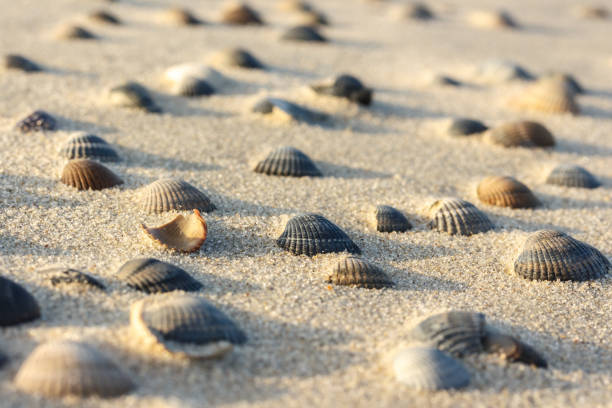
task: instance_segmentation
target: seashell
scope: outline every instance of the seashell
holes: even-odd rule
[[[131,307],[130,318],[131,330],[144,342],[160,346],[166,351],[182,357],[193,358],[218,358],[232,350],[234,344],[239,345],[244,344],[247,340],[245,333],[227,316],[221,311],[203,299],[185,294],[178,294],[171,296],[153,297],[141,300]]]
[[[303,12],[315,10],[311,4],[301,0],[282,0],[278,2],[278,8],[283,11],[294,12]]]
[[[553,135],[544,126],[537,122],[529,121],[519,121],[517,122],[510,122],[491,129],[485,133],[484,140],[488,142],[506,147],[548,147],[556,145]]]
[[[255,172],[271,175],[299,177],[307,176],[314,177],[323,176],[320,171],[308,156],[301,151],[295,148],[289,146],[285,146],[277,149],[269,153],[265,159],[257,163],[254,169]]]
[[[416,2],[412,3],[404,4],[393,10],[393,17],[397,19],[427,20],[430,20],[434,18],[434,14],[431,10],[426,4]]]
[[[186,9],[178,7],[173,7],[166,10],[162,13],[162,20],[169,24],[180,25],[198,25],[203,24],[203,21],[198,18],[190,11]]]
[[[20,55],[12,54],[8,54],[3,57],[2,66],[6,69],[17,70],[25,72],[39,72],[43,70],[39,65],[32,61]]]
[[[56,121],[51,115],[44,111],[40,110],[37,110],[32,113],[17,123],[16,128],[23,133],[25,133],[50,130],[51,131],[56,129]]]
[[[271,116],[284,122],[291,121],[306,122],[304,123],[315,124],[328,121],[330,120],[330,116],[324,113],[308,109],[288,101],[278,98],[264,98],[254,105],[252,109],[253,112]]]
[[[433,86],[461,86],[462,84],[461,82],[455,79],[445,75],[435,74],[429,78],[428,83]]]
[[[557,82],[556,86],[564,87],[569,93],[574,95],[581,94],[585,94],[586,92],[583,86],[576,80],[574,76],[568,74],[556,72],[552,72],[544,76],[540,81],[548,81]]]
[[[481,181],[477,188],[477,194],[479,199],[483,202],[491,205],[504,207],[517,208],[532,208],[541,205],[539,201],[527,186],[512,177],[506,177],[492,176],[486,178]]]
[[[598,179],[585,169],[579,166],[568,164],[560,164],[551,171],[546,180],[546,183],[556,185],[568,187],[589,188],[597,188],[602,184],[597,180]]]
[[[452,235],[463,235],[468,236],[493,229],[494,226],[486,215],[472,204],[463,200],[452,198],[446,198],[434,202],[429,208],[429,216],[431,220],[428,224],[429,227],[440,232],[446,232]]]
[[[370,105],[372,98],[372,90],[364,86],[360,80],[353,76],[345,74],[341,74],[332,81],[330,81],[312,85],[311,88],[317,93],[346,98],[362,105]]]
[[[123,184],[123,180],[109,169],[105,166],[95,161],[87,159],[77,159],[75,160],[70,160],[65,166],[62,172],[61,178],[61,182],[65,184],[76,188],[79,190],[99,190],[112,187]]]
[[[259,14],[253,9],[246,4],[238,3],[231,3],[222,11],[221,21],[226,24],[239,25],[263,25],[264,23]]]
[[[89,19],[95,22],[99,23],[115,25],[120,25],[121,23],[120,19],[113,14],[104,10],[98,10],[88,15]]]
[[[463,136],[469,136],[482,133],[489,129],[488,127],[481,122],[477,120],[465,118],[455,118],[450,120],[446,132],[448,135],[456,137]]]
[[[340,261],[333,269],[326,282],[338,285],[354,286],[360,288],[377,289],[394,286],[393,282],[381,268],[367,261],[351,255]]]
[[[146,293],[159,293],[168,292],[176,290],[191,291],[198,291],[204,286],[184,270],[174,265],[151,258],[143,258],[141,259],[135,259],[127,262],[117,271],[117,278],[126,283],[130,287]]]
[[[209,96],[215,93],[214,88],[204,80],[197,78],[190,77],[186,77],[173,84],[171,89],[171,93],[182,96],[189,97]]]
[[[610,11],[606,7],[597,5],[591,5],[583,4],[574,8],[574,14],[578,17],[588,19],[606,19],[610,16]]]
[[[100,137],[92,134],[81,134],[70,139],[60,150],[60,155],[65,158],[70,160],[75,159],[92,159],[102,161],[107,161],[112,162],[119,161],[119,156],[113,147]]]
[[[40,309],[38,304],[34,297],[23,287],[17,283],[7,278],[0,276],[0,327],[10,326],[31,321],[40,317]]]
[[[87,397],[91,396],[106,397],[115,397],[129,392],[134,389],[135,385],[130,376],[104,354],[87,344],[73,341],[52,341],[38,346],[28,357],[21,366],[15,378],[16,387],[22,391],[43,396],[56,398],[68,396]]]
[[[509,13],[502,11],[474,11],[468,15],[468,23],[475,27],[487,29],[510,29],[517,28],[518,25]]]
[[[151,113],[162,113],[161,109],[156,105],[149,92],[146,88],[138,83],[130,81],[122,85],[110,89],[108,96],[109,101],[112,105],[122,107],[136,108],[144,110]]]
[[[510,106],[522,110],[549,113],[565,113],[578,114],[580,110],[575,100],[574,95],[568,88],[565,82],[549,78],[545,78],[540,80],[528,87],[519,95],[512,99],[508,102]]]
[[[412,226],[406,217],[398,210],[392,207],[385,205],[378,205],[369,214],[369,221],[372,227],[381,232],[404,232],[412,228]]]
[[[540,230],[529,235],[522,247],[518,256],[510,266],[510,271],[521,277],[532,280],[562,280],[583,281],[597,279],[607,274],[611,266],[610,262],[599,250],[560,231],[548,230]]]
[[[325,14],[319,11],[315,10],[310,10],[308,11],[303,11],[299,13],[300,21],[300,25],[311,26],[323,25],[325,26],[329,25],[329,20]]]
[[[489,60],[482,64],[477,70],[477,76],[480,81],[488,83],[497,83],[518,80],[530,81],[536,78],[524,68],[519,65],[509,61],[499,60]]]
[[[142,227],[147,235],[153,240],[167,248],[183,252],[193,252],[198,250],[207,238],[207,225],[197,209],[194,209],[192,214],[187,216],[179,215],[169,222],[158,227],[152,227],[150,228],[143,224]]]
[[[206,84],[214,90],[223,88],[231,84],[231,80],[230,80],[218,71],[203,64],[195,63],[186,63],[172,66],[165,71],[164,77],[167,82],[174,85],[178,89],[187,87],[184,85],[190,83],[189,79],[192,79],[191,83],[194,83],[193,78],[208,83]],[[175,85],[177,84],[185,84],[183,85]]]
[[[196,209],[202,212],[210,212],[216,209],[215,206],[205,194],[192,185],[182,180],[169,178],[165,178],[156,181],[143,188],[141,192],[142,206],[145,211],[149,213],[160,213],[168,211],[188,211]]]
[[[511,336],[498,333],[494,331],[488,331],[483,339],[484,348],[489,352],[499,354],[505,359],[511,362],[520,362],[529,365],[542,368],[547,368],[548,364],[543,356],[530,346]]]
[[[68,25],[63,25],[58,28],[55,33],[55,38],[63,40],[72,40],[76,39],[83,40],[88,40],[97,39],[96,35],[84,28],[76,25],[66,24]]]
[[[348,235],[337,226],[322,216],[317,214],[306,214],[293,217],[287,223],[284,231],[276,242],[278,246],[296,255],[304,254],[308,256],[313,256],[320,253],[348,252],[355,254],[360,254],[361,252],[358,246],[350,239]]]
[[[75,269],[64,267],[51,267],[37,271],[42,274],[49,275],[49,280],[53,286],[57,286],[65,284],[75,284],[83,286],[93,287],[104,290],[105,289],[105,285],[97,279],[90,275]]]
[[[301,26],[296,26],[289,29],[281,36],[282,40],[294,41],[303,42],[320,42],[320,43],[329,41],[325,37],[318,32],[316,28],[309,26],[303,25],[299,25]]]
[[[248,51],[240,48],[232,48],[224,50],[218,52],[212,56],[211,60],[214,64],[222,66],[239,67],[249,69],[263,69],[264,65]]]
[[[470,381],[470,374],[461,362],[441,351],[433,348],[419,347],[411,347],[402,350],[396,355],[393,361],[393,370],[397,381],[416,389],[432,391],[447,389],[456,389],[463,388],[469,385]]]

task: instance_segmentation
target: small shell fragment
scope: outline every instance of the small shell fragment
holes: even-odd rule
[[[92,287],[103,290],[105,289],[105,285],[97,279],[90,275],[75,269],[64,267],[51,267],[37,271],[41,274],[49,275],[49,280],[53,286],[68,285],[79,285],[83,287]]]
[[[203,21],[197,17],[189,10],[183,8],[177,7],[173,7],[166,10],[162,13],[161,18],[164,22],[178,26],[183,25],[199,25],[203,24]]]
[[[7,278],[0,276],[0,327],[10,326],[31,321],[40,317],[40,309],[38,304],[34,297],[23,287],[17,283]]]
[[[95,22],[105,24],[116,25],[120,25],[121,21],[118,17],[111,13],[107,11],[103,10],[98,10],[88,15],[89,19]]]
[[[212,212],[216,207],[204,193],[192,185],[182,180],[170,178],[165,178],[156,181],[145,187],[141,190],[140,195],[143,209],[149,213],[160,213],[168,211],[188,211],[196,209],[202,212]]]
[[[394,286],[394,283],[382,269],[372,263],[355,256],[350,255],[345,258],[335,265],[326,282],[338,285],[352,286],[360,288],[377,289]]]
[[[479,199],[483,202],[491,205],[504,207],[517,208],[532,208],[538,206],[540,202],[526,185],[511,177],[490,176],[482,180],[477,187],[477,194]]]
[[[247,5],[242,3],[235,2],[227,5],[222,12],[221,21],[226,24],[239,25],[263,25],[264,23],[259,14],[259,13]]]
[[[520,110],[550,113],[563,113],[578,114],[580,111],[573,92],[564,81],[560,81],[554,78],[543,78],[528,87],[520,94],[508,101],[509,106]]]
[[[488,231],[494,228],[494,226],[486,215],[472,204],[464,200],[452,198],[446,198],[434,202],[429,208],[429,217],[431,221],[428,224],[429,227],[440,232],[445,232],[451,235],[463,235],[468,236],[479,233]]]
[[[277,98],[264,98],[255,104],[252,109],[253,112],[265,115],[269,115],[273,118],[277,119],[282,122],[289,122],[294,121],[303,122],[311,124],[317,124],[328,121],[330,120],[330,116],[322,112],[315,111],[301,106],[283,99]]]
[[[265,159],[257,163],[254,169],[255,172],[264,174],[281,176],[302,177],[306,176],[315,177],[323,176],[322,174],[311,159],[301,151],[293,147],[287,146],[276,149],[269,153]]]
[[[444,86],[457,87],[462,85],[462,82],[451,77],[446,75],[438,74],[434,74],[429,77],[427,81],[429,85],[434,86]]]
[[[483,339],[483,346],[487,352],[498,354],[508,361],[513,362],[519,362],[540,368],[547,368],[548,364],[545,358],[538,352],[530,346],[511,336],[502,334],[495,331],[488,331]]]
[[[39,72],[43,70],[42,67],[37,64],[29,59],[20,55],[14,54],[8,54],[3,57],[2,62],[2,66],[6,69],[17,70],[30,73],[31,72]]]
[[[474,11],[468,15],[468,23],[474,27],[488,29],[510,29],[517,28],[518,25],[510,14],[504,11]]]
[[[296,26],[289,29],[281,36],[282,40],[302,42],[315,42],[321,43],[329,41],[324,36],[320,34],[316,28],[310,26],[302,25],[300,26]]]
[[[191,291],[198,291],[203,287],[201,283],[196,280],[188,273],[184,270],[174,265],[151,258],[143,258],[131,260],[122,265],[117,273],[117,278],[126,283],[130,287],[146,293],[157,293],[168,292],[176,290]]]
[[[352,75],[343,74],[330,81],[312,85],[311,88],[317,93],[341,97],[365,106],[370,105],[372,98],[372,89],[366,88],[360,80]]]
[[[471,136],[476,134],[480,134],[488,130],[487,126],[481,122],[477,120],[466,118],[452,118],[449,122],[446,128],[446,134],[454,137]]]
[[[484,140],[490,143],[507,147],[550,147],[555,145],[555,139],[548,129],[539,123],[531,121],[519,121],[506,123],[491,129],[485,133]]]
[[[91,134],[82,134],[72,138],[61,148],[60,153],[61,156],[69,160],[78,159],[89,159],[102,161],[114,162],[119,161],[119,156],[113,147],[103,139],[101,137]]]
[[[405,232],[413,227],[403,213],[393,207],[385,205],[379,205],[369,212],[369,224],[379,232]]]
[[[393,361],[393,370],[397,381],[416,389],[432,391],[448,389],[459,389],[468,386],[470,382],[470,374],[461,362],[441,351],[433,348],[419,347],[412,347],[401,350],[397,353]]]
[[[79,190],[100,190],[113,187],[118,185],[123,184],[123,180],[109,169],[105,166],[95,161],[87,159],[78,159],[74,160],[70,160],[65,166],[62,172],[61,178],[61,182],[69,186],[75,187]]]
[[[58,28],[55,33],[55,38],[63,40],[76,40],[74,39],[83,40],[92,40],[98,38],[93,33],[86,29],[77,25],[67,24],[68,25],[63,25]]]
[[[211,58],[211,63],[221,66],[238,67],[248,69],[263,69],[264,65],[247,50],[240,48],[229,48],[215,53]]]
[[[56,121],[51,115],[44,111],[40,110],[37,110],[32,113],[17,123],[16,128],[23,133],[35,132],[42,131],[51,131],[56,129]]]
[[[545,183],[567,187],[588,188],[590,189],[599,187],[601,184],[597,178],[584,168],[576,165],[566,164],[561,164],[554,168],[549,174]]]
[[[151,113],[161,113],[161,109],[156,105],[148,90],[143,86],[136,82],[131,81],[121,85],[110,89],[108,97],[110,103],[115,106],[141,109]]]
[[[149,238],[167,248],[183,252],[193,252],[198,250],[207,238],[207,225],[197,209],[194,209],[192,214],[187,216],[179,215],[169,222],[158,227],[148,227],[142,223],[143,230]]]

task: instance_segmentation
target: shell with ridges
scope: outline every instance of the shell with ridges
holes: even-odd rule
[[[115,106],[141,109],[151,113],[161,113],[161,109],[155,103],[148,90],[143,86],[138,83],[131,81],[111,89],[108,94],[108,99],[111,104]]]
[[[18,70],[25,72],[39,72],[43,70],[39,65],[32,61],[20,55],[12,54],[8,54],[3,57],[2,61],[2,65],[5,69],[9,69]]]
[[[168,292],[176,290],[193,291],[198,291],[203,287],[201,283],[196,280],[184,270],[174,265],[151,258],[143,258],[131,260],[122,265],[117,273],[117,278],[122,281],[127,283],[128,286],[146,293],[157,293]]]
[[[63,284],[72,285],[78,285],[98,288],[104,290],[105,288],[104,284],[97,279],[90,275],[75,269],[59,266],[61,267],[50,267],[39,270],[38,273],[48,275],[50,283],[54,286],[65,285]]]
[[[301,26],[296,26],[289,29],[281,36],[282,40],[294,41],[303,42],[316,42],[320,43],[329,41],[324,36],[320,34],[316,28],[309,26],[303,25],[299,25]]]
[[[246,4],[234,2],[227,5],[222,12],[221,21],[226,24],[239,25],[260,25],[264,24],[258,12],[257,12]]]
[[[472,204],[464,200],[452,198],[435,201],[429,208],[429,216],[431,220],[428,224],[429,227],[440,232],[446,232],[452,235],[458,234],[467,236],[491,230],[494,226],[486,215]]]
[[[65,166],[62,172],[61,178],[61,182],[65,184],[76,188],[79,190],[99,190],[112,187],[123,184],[123,180],[109,169],[105,166],[95,161],[87,159],[77,159],[75,160],[70,160]]]
[[[482,180],[477,187],[478,198],[483,202],[491,205],[514,208],[532,208],[538,206],[540,202],[526,185],[511,177],[490,176]]]
[[[463,388],[469,385],[470,381],[470,374],[461,362],[441,351],[433,348],[419,347],[412,347],[401,350],[397,353],[393,361],[393,369],[396,379],[402,383],[416,389],[433,391],[447,389],[456,389]]]
[[[40,309],[38,304],[34,297],[23,287],[17,283],[7,278],[0,276],[0,327],[16,325],[34,320],[40,317]]]
[[[32,113],[17,123],[16,128],[23,133],[29,133],[27,132],[54,130],[56,129],[56,121],[51,115],[44,111],[41,110],[37,110]]]
[[[101,137],[91,134],[81,134],[70,139],[60,150],[60,155],[65,158],[70,160],[75,159],[92,159],[102,161],[107,161],[112,162],[119,161],[119,157],[114,148]]]
[[[255,172],[264,174],[281,176],[302,177],[306,176],[315,177],[323,176],[322,174],[311,159],[301,151],[291,146],[285,146],[276,149],[269,153],[266,158],[258,162],[254,169]]]
[[[489,330],[483,340],[483,346],[487,352],[499,354],[508,361],[513,362],[519,362],[541,368],[546,368],[548,364],[545,358],[538,352],[530,346],[511,336],[502,334],[495,331]]]
[[[140,193],[141,204],[143,209],[149,213],[160,213],[168,211],[179,211],[192,210],[196,209],[202,212],[210,212],[216,209],[215,206],[205,194],[189,183],[182,180],[171,178],[165,178],[156,181],[143,188]]]
[[[383,270],[374,264],[353,255],[346,257],[335,265],[327,280],[328,283],[371,289],[377,289],[394,286],[393,282]]]
[[[589,171],[579,166],[575,165],[561,164],[554,168],[549,174],[546,180],[546,183],[556,185],[568,187],[589,188],[598,188],[602,184]]]
[[[197,209],[194,209],[192,214],[187,216],[179,215],[169,222],[158,227],[148,227],[143,224],[141,225],[147,236],[164,247],[182,252],[193,252],[198,250],[205,241],[207,236],[207,225]]]
[[[550,147],[555,145],[555,140],[550,131],[538,122],[528,121],[518,121],[506,123],[491,129],[485,133],[484,140],[490,143],[500,145],[506,147]]]
[[[369,224],[379,232],[405,232],[413,227],[403,213],[393,207],[385,205],[378,205],[369,212]]]
[[[564,81],[560,81],[554,78],[543,78],[525,89],[522,93],[509,101],[509,105],[520,110],[550,113],[565,113],[578,114],[580,110],[575,100],[574,94]]]

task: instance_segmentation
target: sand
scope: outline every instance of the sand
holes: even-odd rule
[[[200,27],[172,27],[156,19],[169,3],[156,0],[115,2],[58,0],[48,3],[2,0],[0,54],[20,53],[47,67],[42,74],[0,73],[0,272],[29,289],[42,306],[41,320],[0,330],[0,347],[11,359],[0,371],[1,406],[199,407],[410,406],[609,406],[612,395],[612,286],[609,278],[587,283],[532,282],[504,273],[504,267],[529,233],[542,228],[558,228],[600,249],[608,258],[612,253],[612,90],[609,84],[611,22],[578,19],[570,12],[579,0],[455,1],[431,2],[439,18],[428,23],[394,20],[388,2],[327,0],[313,2],[330,17],[333,25],[322,30],[332,41],[323,45],[279,42],[278,38],[293,20],[270,0],[251,1],[269,24],[263,27],[228,27],[216,23],[223,2],[172,2],[188,7],[210,24]],[[147,295],[129,288],[114,277],[125,261],[146,255],[182,266],[205,286],[200,295],[228,313],[248,334],[249,342],[221,361],[202,363],[157,358],[141,350],[128,331],[130,305]],[[551,366],[546,370],[506,363],[492,354],[465,359],[474,381],[465,391],[421,393],[396,382],[382,362],[416,320],[436,311],[452,309],[482,311],[491,324],[512,333],[542,352]],[[63,338],[86,340],[119,361],[140,387],[133,393],[115,400],[46,400],[18,392],[12,381],[20,365],[39,342]],[[385,269],[397,284],[393,290],[368,290],[328,286],[324,279],[340,255],[293,256],[274,245],[288,217],[305,212],[319,212],[343,228],[361,248],[365,257]],[[163,176],[180,177],[207,192],[219,210],[205,215],[210,235],[200,251],[189,255],[172,253],[154,244],[141,233],[140,224],[160,225],[175,214],[148,215],[138,206],[137,189]],[[510,59],[539,75],[553,69],[572,73],[592,92],[577,99],[584,112],[580,116],[522,113],[509,109],[503,101],[522,86],[518,83],[479,85],[470,74],[474,66],[492,58]],[[93,132],[116,145],[124,161],[109,166],[126,181],[119,189],[79,192],[58,182],[62,163],[56,150],[77,131]],[[166,68],[183,62],[202,62],[215,51],[232,45],[247,48],[271,68],[265,71],[221,70],[234,83],[209,98],[185,99],[167,94],[160,77]],[[474,117],[490,125],[525,118],[541,121],[556,137],[558,145],[551,150],[503,149],[474,139],[451,139],[433,131],[435,122],[454,116]],[[449,195],[472,201],[496,223],[496,230],[470,237],[451,236],[428,230],[425,209],[431,202]],[[254,155],[280,145],[294,145],[315,160],[326,177],[297,179],[266,176],[252,172],[249,162]],[[476,197],[475,185],[487,175],[511,175],[528,185],[544,204],[536,210],[514,210],[483,205]],[[271,123],[249,112],[250,105],[263,95],[279,96],[335,115],[332,127]],[[342,72],[352,72],[376,90],[370,109],[310,93],[305,85]],[[107,105],[104,91],[131,78],[150,88],[165,114],[157,115]],[[54,287],[38,270],[54,263],[88,271],[108,284],[107,292]],[[596,190],[567,189],[543,183],[550,167],[565,161],[585,166],[604,183]],[[405,212],[416,228],[406,233],[379,234],[366,224],[364,209],[373,204],[389,204]],[[467,25],[464,18],[471,10],[503,7],[524,27],[514,31],[481,30]],[[59,117],[59,131],[23,135],[12,129],[16,122],[37,108]],[[80,21],[101,39],[92,41],[59,41],[52,36],[59,23]],[[108,8],[126,23],[118,27],[89,23],[83,16],[101,7]],[[463,88],[427,86],[422,79],[439,72],[468,82]]]

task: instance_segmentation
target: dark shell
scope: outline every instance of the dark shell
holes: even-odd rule
[[[501,177],[494,176],[486,178],[481,181],[477,188],[477,194],[479,199],[483,202],[491,205],[514,208],[532,208],[541,205],[539,201],[528,187],[512,177]]]
[[[448,134],[452,136],[467,136],[481,133],[487,130],[489,128],[480,121],[466,118],[457,118],[452,120],[448,128]]]
[[[162,293],[176,290],[193,291],[198,291],[204,286],[192,277],[184,270],[174,265],[151,258],[143,258],[141,259],[135,259],[127,262],[118,270],[117,275],[118,279],[125,282],[132,288],[148,293]]]
[[[441,232],[446,232],[452,235],[458,234],[467,236],[491,230],[494,226],[486,215],[472,204],[463,200],[450,198],[436,201],[430,208],[430,216],[431,220],[428,225],[431,228]]]
[[[267,114],[273,113],[276,109],[282,112],[293,120],[299,121],[311,124],[315,124],[327,121],[330,119],[329,115],[324,113],[311,110],[285,100],[277,98],[265,98],[257,103],[253,108],[252,111],[256,113]]]
[[[76,188],[79,190],[99,190],[112,187],[123,184],[123,180],[109,169],[105,166],[95,161],[87,159],[76,159],[68,162],[63,169],[61,177],[61,182],[65,184]]]
[[[41,273],[50,275],[49,278],[52,285],[75,284],[94,287],[104,290],[105,289],[105,285],[97,279],[90,275],[75,269],[60,267],[55,267],[46,269],[38,271]]]
[[[94,21],[97,22],[106,24],[117,25],[121,24],[120,19],[113,14],[109,12],[103,10],[99,10],[89,14],[89,18]]]
[[[612,266],[609,261],[599,250],[560,231],[548,230],[542,230],[532,233],[526,240],[519,255],[511,266],[513,272],[521,277],[532,280],[560,280],[583,281],[597,279],[606,275]]]
[[[117,106],[129,107],[142,109],[151,113],[162,113],[161,109],[155,103],[148,90],[143,86],[135,82],[128,82],[110,90],[110,102]]]
[[[32,61],[20,55],[10,54],[4,56],[3,61],[3,66],[8,69],[19,70],[25,72],[38,72],[43,70],[39,65]]]
[[[555,145],[555,140],[552,134],[544,126],[539,123],[531,121],[520,121],[507,123],[491,129],[485,134],[485,138],[488,142],[506,147],[550,147]]]
[[[178,95],[189,97],[194,97],[207,96],[211,95],[215,93],[215,89],[205,80],[200,78],[192,77],[185,77],[178,81],[174,85],[173,92]]]
[[[263,69],[264,65],[254,56],[246,50],[239,48],[234,48],[222,51],[217,55],[218,60],[225,65],[239,67],[249,69]]]
[[[266,158],[258,163],[253,171],[270,175],[300,177],[306,176],[317,177],[323,175],[311,159],[301,151],[293,147],[285,146],[272,151]]]
[[[463,85],[460,81],[448,76],[444,75],[435,75],[430,81],[431,85],[444,86],[453,86],[455,87]]]
[[[141,193],[143,209],[149,213],[160,213],[173,210],[180,211],[197,209],[202,212],[210,212],[216,209],[215,205],[211,202],[207,195],[192,185],[182,180],[167,178],[158,180],[145,187]]]
[[[377,205],[371,215],[371,224],[378,232],[405,232],[413,227],[403,213],[392,207],[384,205]]]
[[[60,27],[57,33],[57,37],[61,39],[73,39],[88,40],[92,40],[98,37],[88,30],[79,26],[68,25]]]
[[[573,165],[563,165],[563,164],[556,167],[551,171],[546,180],[546,183],[560,186],[584,188],[598,188],[601,184],[598,179],[585,169],[579,166]]]
[[[24,133],[39,131],[56,130],[56,120],[49,114],[41,110],[36,110],[31,114],[17,123],[16,128]]]
[[[60,155],[65,158],[70,160],[75,159],[92,159],[102,161],[114,162],[119,161],[119,156],[113,147],[103,139],[101,137],[91,134],[84,134],[72,138],[64,145],[60,151]]]
[[[383,270],[377,266],[369,262],[354,256],[348,256],[337,264],[328,278],[326,282],[338,285],[354,286],[360,288],[377,289],[394,286],[393,282]]]
[[[284,33],[281,37],[282,40],[294,41],[307,42],[325,42],[329,41],[314,28],[309,26],[297,26],[291,28]]]
[[[297,216],[288,221],[284,231],[276,242],[278,246],[296,255],[302,255],[313,256],[320,253],[348,252],[355,254],[360,254],[361,252],[358,246],[350,239],[348,235],[337,226],[322,216],[317,214],[306,214]]]
[[[412,3],[404,6],[401,12],[402,16],[408,18],[422,20],[429,20],[435,18],[433,13],[428,6],[422,3]]]
[[[6,278],[0,276],[0,326],[10,326],[34,320],[40,317],[40,309],[38,304],[34,297],[24,288],[20,285]]]
[[[174,7],[169,9],[165,11],[164,16],[166,21],[179,25],[199,25],[203,24],[203,21],[197,17],[189,10],[182,8],[178,7]]]
[[[248,6],[244,4],[233,4],[224,10],[221,17],[221,20],[223,23],[235,25],[263,25],[264,23],[258,12]]]
[[[433,348],[419,347],[410,347],[399,352],[395,357],[393,363],[393,370],[398,381],[413,388],[432,391],[447,389],[456,389],[463,388],[469,385],[470,381],[470,375],[468,371],[461,362],[441,351]]]
[[[346,98],[362,105],[370,105],[372,98],[372,90],[364,86],[361,81],[354,76],[343,74],[336,78],[331,85],[323,84],[325,85],[313,85],[312,87],[316,92]]]
[[[507,360],[511,362],[518,362],[541,368],[547,368],[548,364],[545,358],[538,352],[530,346],[511,336],[498,333],[494,331],[488,331],[483,340],[483,344],[487,352],[499,354],[503,356]]]

